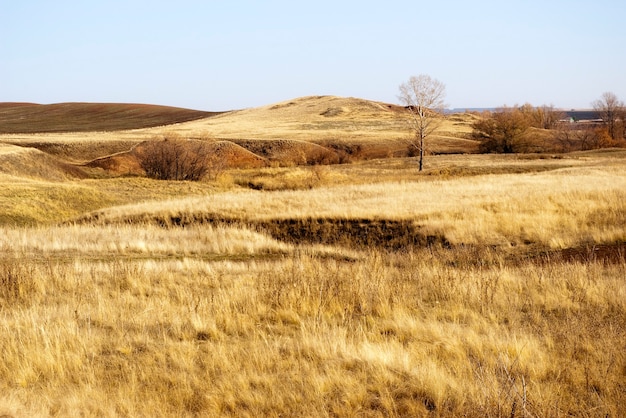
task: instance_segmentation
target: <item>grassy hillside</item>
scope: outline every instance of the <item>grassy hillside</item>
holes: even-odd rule
[[[403,141],[409,133],[404,108],[396,105],[355,98],[331,96],[308,96],[270,105],[223,114],[214,118],[195,121],[183,124],[177,127],[177,132],[186,135],[191,135],[195,132],[209,132],[216,137],[234,139],[250,138],[255,139],[296,139],[310,141],[353,141],[384,142]],[[474,116],[467,114],[462,114],[444,119],[441,127],[432,143],[432,151],[451,149],[467,150],[471,145],[463,141],[469,134]]]
[[[46,105],[25,103],[0,103],[0,133],[38,133],[71,132],[113,131],[161,126],[190,121],[215,115],[220,112],[208,112],[163,106],[131,104],[79,103],[63,103]]]
[[[22,417],[213,416],[334,416],[501,417],[626,416],[626,150],[612,149],[556,155],[481,155],[446,152],[469,150],[476,144],[465,138],[473,115],[454,115],[446,118],[423,172],[417,170],[415,160],[401,154],[403,127],[400,107],[359,100],[328,96],[305,98],[164,127],[120,131],[0,135],[0,416]],[[173,133],[206,143],[225,163],[215,176],[199,182],[156,181],[134,172],[144,141]],[[343,164],[310,164],[334,156],[352,157]]]
[[[370,159],[405,156],[408,150],[406,140],[409,133],[403,107],[360,99],[331,96],[313,96],[256,108],[218,114],[158,106],[110,104],[70,103],[54,105],[37,105],[22,103],[0,103],[0,142],[36,149],[59,159],[55,164],[75,164],[79,171],[89,167],[101,169],[105,175],[142,175],[137,148],[143,141],[172,136],[212,142],[223,168],[254,168],[260,165],[277,166],[289,166],[344,163]],[[477,150],[477,142],[468,139],[475,116],[468,114],[458,114],[443,118],[440,130],[428,142],[428,152],[433,153],[471,153]],[[102,176],[100,172],[87,169],[88,175]]]

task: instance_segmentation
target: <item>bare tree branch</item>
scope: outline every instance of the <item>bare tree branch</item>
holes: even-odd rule
[[[185,140],[173,135],[164,139],[151,141],[142,150],[140,163],[148,177],[163,180],[200,181],[204,176],[215,174],[211,172],[220,169],[220,160],[212,154],[206,142]]]
[[[419,171],[423,171],[423,163],[425,147],[424,141],[434,133],[439,126],[441,121],[440,117],[445,107],[445,85],[439,81],[423,74],[417,76],[413,76],[406,82],[399,86],[400,93],[399,98],[406,108],[412,134],[409,140],[409,148],[419,151]]]
[[[623,138],[624,134],[624,120],[626,112],[626,108],[623,101],[620,101],[614,93],[610,92],[605,92],[600,99],[593,102],[592,105],[595,110],[600,114],[604,124],[608,130],[609,135],[613,141]]]

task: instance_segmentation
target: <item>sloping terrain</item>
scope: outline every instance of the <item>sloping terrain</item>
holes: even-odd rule
[[[251,152],[240,146],[228,141],[218,141],[207,144],[211,153],[214,157],[213,162],[219,162],[219,167],[223,169],[242,168],[257,168],[267,166],[267,160]],[[117,153],[92,160],[84,165],[85,167],[96,168],[100,168],[114,175],[141,175],[145,174],[141,164],[141,160],[144,148],[148,142],[145,141],[132,148],[131,150]]]
[[[208,112],[172,107],[152,105],[136,104],[75,103],[44,104],[16,103],[0,103],[0,133],[32,133],[65,132],[114,131],[169,125],[203,118],[218,114],[220,112]]]
[[[217,137],[236,138],[317,140],[324,139],[353,139],[360,138],[379,139],[382,133],[387,138],[394,138],[407,129],[402,114],[404,109],[399,106],[370,101],[362,99],[331,96],[308,96],[278,103],[219,115],[215,118],[199,120],[183,124],[177,127],[177,132],[209,132]]]
[[[318,144],[337,151],[345,151],[352,155],[357,148],[362,157],[375,158],[405,155],[407,148],[407,139],[411,135],[404,107],[396,105],[362,99],[331,96],[309,96],[260,107],[235,111],[177,125],[171,130],[185,137],[194,137],[206,135],[216,138],[232,140],[240,144],[242,140],[295,140]],[[437,153],[471,153],[477,151],[477,142],[470,139],[471,127],[477,116],[469,114],[457,114],[441,119],[440,130],[428,141],[428,152]],[[157,133],[158,129],[151,129],[146,131]]]
[[[19,177],[52,181],[60,181],[75,178],[83,178],[87,175],[79,168],[60,159],[34,148],[4,144],[0,144],[0,173],[12,176]]]
[[[327,164],[339,163],[339,157],[336,151],[324,146],[310,142],[295,140],[278,139],[276,140],[239,140],[234,142],[248,150],[271,161],[279,162],[285,165]]]
[[[257,139],[296,139],[314,142],[333,140],[346,141],[388,141],[405,140],[410,133],[404,108],[397,105],[361,99],[332,96],[308,96],[265,106],[226,113],[210,118],[201,119],[176,126],[176,132],[186,136],[203,132],[219,138],[238,139],[244,138]],[[439,135],[450,138],[467,139],[475,116],[462,114],[450,118],[442,119]],[[437,148],[437,141],[434,137],[433,146]],[[462,143],[462,148],[467,148],[467,144]]]
[[[215,154],[222,158],[224,168],[254,168],[269,164],[285,166],[342,163],[366,159],[406,156],[409,132],[404,107],[362,99],[331,96],[309,96],[260,107],[223,113],[199,111],[161,106],[125,104],[71,103],[44,105],[24,103],[0,103],[0,142],[37,149],[60,160],[80,166],[99,167],[115,175],[131,174],[138,175],[142,173],[134,148],[146,140],[172,135],[184,138],[207,140],[221,144]],[[475,116],[468,114],[459,114],[442,118],[439,133],[428,141],[428,152],[436,154],[469,153],[476,151],[476,142],[468,139]]]

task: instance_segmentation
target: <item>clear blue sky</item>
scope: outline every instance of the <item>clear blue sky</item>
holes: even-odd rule
[[[622,0],[567,1],[540,0],[518,1],[320,0],[303,2],[275,0],[262,1],[58,0],[0,0],[0,101],[51,103],[71,101],[151,103],[207,110],[223,110],[258,106],[307,95],[340,95],[397,103],[398,86],[412,75],[427,74],[446,84],[449,107],[491,107],[526,103],[553,104],[558,107],[587,107],[605,91],[611,91],[626,102],[626,2]]]

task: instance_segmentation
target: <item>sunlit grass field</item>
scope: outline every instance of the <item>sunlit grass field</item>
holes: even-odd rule
[[[237,186],[235,177],[251,173],[225,173],[231,179],[213,184],[165,184],[139,179],[86,180],[58,183],[52,200],[90,202],[97,210],[51,211],[48,219],[33,216],[28,227],[4,226],[0,240],[0,285],[2,350],[0,410],[16,416],[173,416],[214,415],[397,416],[510,416],[623,415],[625,398],[626,265],[623,253],[606,260],[594,258],[593,245],[626,242],[624,158],[585,157],[546,162],[556,166],[535,170],[527,166],[538,161],[484,161],[481,169],[488,173],[495,166],[509,164],[527,172],[451,176],[437,171],[416,177],[413,165],[326,167],[318,182],[306,188],[269,191],[247,190]],[[335,246],[312,243],[296,243],[261,228],[254,221],[271,219],[407,219],[433,234],[444,236],[448,244],[391,251],[379,247]],[[388,181],[350,181],[349,170],[379,170],[379,178],[396,175]],[[555,249],[584,248],[577,260],[564,260]],[[24,183],[21,190],[39,197],[45,183]],[[199,222],[207,214],[232,221],[216,226]],[[132,195],[146,202],[108,208],[111,202],[130,201]],[[155,221],[182,217],[188,220],[182,227]],[[295,170],[303,180],[315,173]],[[170,187],[190,197],[169,195]],[[467,155],[468,166],[479,163]]]
[[[410,157],[356,161],[350,164],[225,170],[215,179],[198,182],[172,182],[94,172],[82,179],[41,151],[5,146],[0,182],[0,413],[13,417],[118,416],[306,416],[545,417],[626,416],[626,154],[622,149],[557,155],[498,156],[492,155],[428,155],[422,174]],[[78,162],[90,139],[79,140],[60,154]]]

